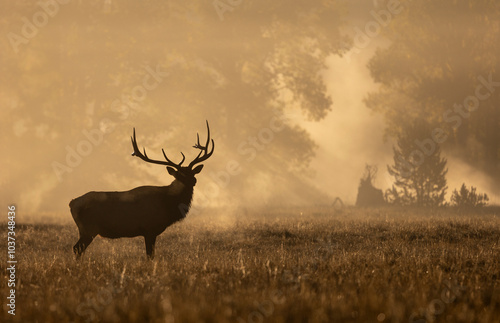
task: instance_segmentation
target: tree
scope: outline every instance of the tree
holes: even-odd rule
[[[500,61],[500,28],[500,2],[492,0],[466,0],[462,1],[448,0],[437,1],[431,0],[414,1],[401,0],[402,11],[393,17],[390,25],[383,30],[390,43],[387,47],[378,50],[368,65],[372,78],[380,85],[377,91],[370,93],[366,98],[366,103],[369,108],[384,116],[386,123],[386,135],[395,138],[417,119],[424,119],[429,123],[434,124],[445,132],[447,138],[439,144],[447,151],[452,151],[456,157],[492,176],[500,188],[500,101],[500,72],[498,68]]]
[[[423,206],[439,206],[443,205],[446,193],[447,187],[446,175],[447,171],[446,166],[447,162],[445,158],[441,158],[441,151],[439,145],[434,143],[427,136],[431,131],[431,127],[422,121],[408,128],[398,137],[397,146],[393,146],[394,158],[394,165],[388,167],[389,174],[395,178],[394,186],[387,192],[388,200],[395,204]]]
[[[279,192],[284,200],[292,201],[317,197],[318,193],[309,188],[304,174],[315,152],[315,144],[304,129],[283,119],[295,108],[313,121],[320,121],[331,109],[332,103],[321,75],[327,56],[342,53],[346,40],[340,36],[341,14],[340,1],[295,1],[293,5],[286,1],[233,1],[181,2],[169,0],[139,1],[75,2],[59,5],[57,14],[49,16],[38,2],[22,1],[1,3],[1,9],[12,14],[4,17],[0,26],[4,36],[12,32],[22,37],[23,25],[39,11],[50,19],[14,50],[6,37],[2,39],[0,94],[2,105],[0,124],[14,134],[1,137],[0,142],[14,154],[5,157],[9,174],[0,179],[3,190],[17,193],[7,198],[18,201],[24,187],[31,187],[37,198],[25,198],[38,209],[66,210],[68,200],[81,192],[81,187],[100,189],[124,189],[140,183],[163,184],[170,179],[159,169],[147,168],[129,159],[131,129],[135,126],[154,157],[163,146],[170,155],[183,149],[196,138],[186,138],[186,133],[200,129],[208,118],[218,145],[211,164],[206,165],[207,180],[200,182],[196,197],[215,195],[212,180],[219,190],[218,200],[242,199],[249,201],[275,198],[270,192]],[[64,173],[63,183],[57,182],[51,165],[55,162],[65,163],[67,152],[86,139],[82,130],[112,129],[71,172]],[[161,81],[144,95],[137,90],[151,69],[155,71],[160,66]],[[229,179],[223,174],[229,160],[239,161],[241,172]],[[226,185],[231,185],[232,190],[224,190]]]

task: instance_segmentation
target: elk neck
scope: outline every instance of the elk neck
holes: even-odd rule
[[[186,205],[190,209],[193,193],[194,188],[193,186],[184,184],[184,183],[177,179],[176,179],[168,186],[169,190],[169,195],[174,195],[179,197],[179,203]]]

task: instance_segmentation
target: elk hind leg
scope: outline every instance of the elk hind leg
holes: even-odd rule
[[[150,259],[154,259],[155,250],[155,246],[156,236],[145,236],[146,253],[149,260]]]
[[[73,250],[75,254],[77,259],[80,259],[81,256],[90,243],[93,241],[93,237],[92,236],[84,235],[80,235],[80,238],[76,244],[74,245]]]

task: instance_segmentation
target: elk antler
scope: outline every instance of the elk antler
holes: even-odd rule
[[[210,139],[210,131],[208,121],[206,121],[208,134],[207,137],[206,145],[204,146],[201,145],[199,139],[199,135],[197,132],[197,143],[192,147],[197,149],[201,150],[197,157],[190,163],[188,167],[192,169],[195,164],[202,162],[206,160],[213,154],[215,146],[213,139]],[[211,141],[212,145],[212,148],[210,152],[208,152],[208,148]]]
[[[138,147],[136,140],[135,128],[134,127],[133,133],[133,137],[131,137],[132,143],[132,144],[134,151],[131,156],[136,156],[145,161],[149,163],[159,164],[162,165],[171,166],[177,169],[179,169],[186,158],[182,152],[181,153],[183,157],[180,163],[178,164],[175,163],[170,160],[166,155],[163,148],[162,149],[163,154],[166,160],[167,161],[163,161],[153,160],[151,159],[147,156],[145,148],[143,148],[144,154],[142,154]]]

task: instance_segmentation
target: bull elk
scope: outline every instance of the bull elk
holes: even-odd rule
[[[183,152],[181,162],[177,164],[171,161],[162,149],[165,160],[153,160],[148,157],[144,148],[144,154],[138,149],[134,127],[132,139],[133,155],[147,162],[166,166],[168,173],[176,179],[168,186],[141,186],[128,191],[118,192],[89,192],[69,202],[71,213],[79,231],[79,239],[73,248],[78,260],[97,234],[107,238],[114,238],[143,236],[145,240],[146,254],[149,259],[154,258],[156,238],[169,226],[185,217],[190,207],[193,194],[193,189],[197,181],[195,177],[202,170],[203,165],[194,166],[206,160],[214,153],[214,141],[210,139],[210,130],[207,120],[207,140],[205,146],[201,146],[197,133],[197,142],[193,147],[201,150],[196,158],[187,166],[181,166],[185,159]],[[212,147],[209,152],[210,142]]]

